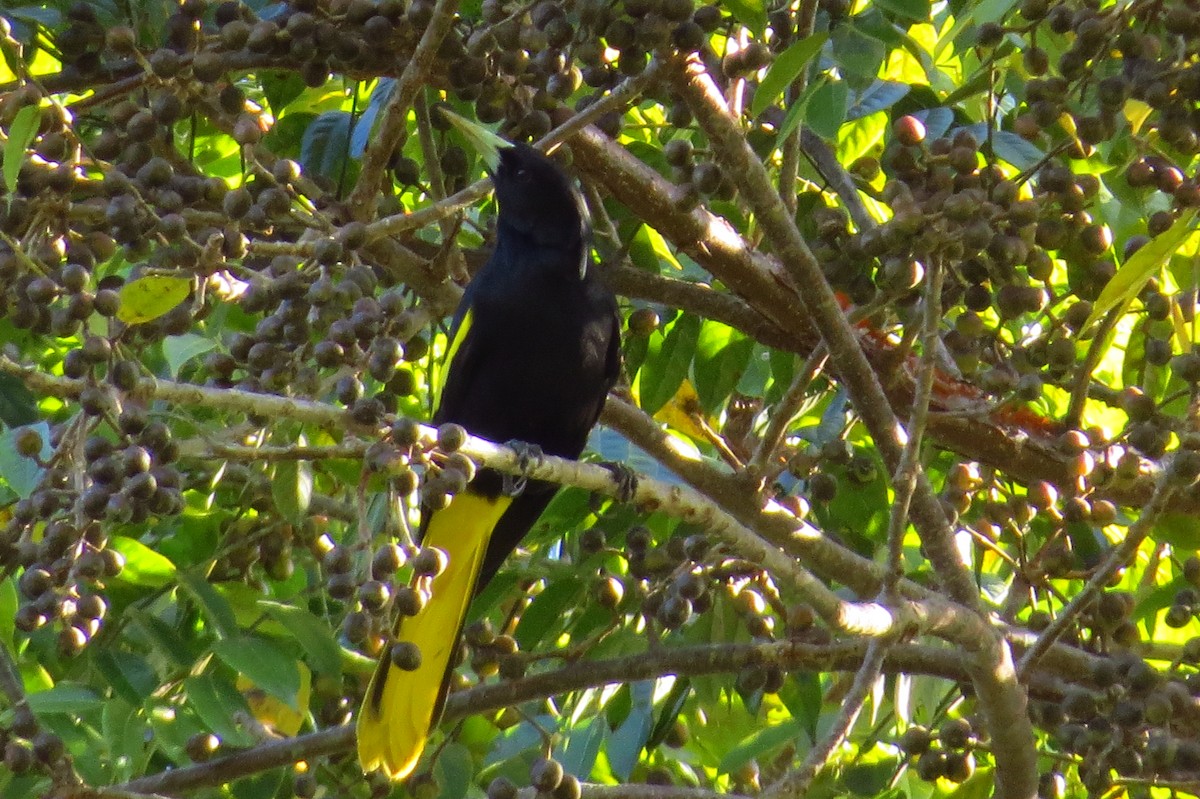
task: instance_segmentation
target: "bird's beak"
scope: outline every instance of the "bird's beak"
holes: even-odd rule
[[[480,155],[483,160],[485,168],[489,175],[494,175],[499,166],[500,158],[500,151],[512,147],[512,144],[501,137],[478,124],[443,108],[441,112],[445,117]]]

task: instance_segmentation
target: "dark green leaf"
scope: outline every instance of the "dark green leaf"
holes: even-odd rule
[[[45,691],[30,693],[27,698],[30,707],[37,715],[54,713],[67,714],[76,717],[103,706],[103,699],[91,688],[82,684],[63,681]]]
[[[991,141],[993,151],[997,157],[1023,171],[1028,170],[1045,159],[1045,154],[1039,147],[1010,131],[993,131]]]
[[[352,118],[348,113],[341,111],[329,111],[321,114],[311,123],[305,131],[301,143],[300,162],[305,172],[315,172],[335,181],[339,178],[345,161],[349,156],[349,149]]]
[[[875,5],[881,9],[908,21],[924,21],[929,17],[930,3],[926,0],[876,0]]]
[[[842,124],[846,118],[849,89],[846,83],[841,81],[827,81],[814,92],[807,105],[806,122],[816,134],[828,140],[835,139]]]
[[[846,113],[846,121],[853,121],[891,107],[902,99],[907,96],[911,89],[907,84],[884,80],[877,80],[861,92],[856,92],[850,107]]]
[[[444,746],[439,753],[435,768],[441,790],[439,795],[440,799],[457,799],[468,796],[475,767],[471,753],[464,744],[453,742]]]
[[[898,758],[881,758],[872,762],[862,761],[848,766],[843,773],[843,777],[846,787],[859,796],[868,797],[878,797],[887,787],[894,776],[898,762]]]
[[[157,678],[148,661],[139,655],[113,648],[109,648],[99,652],[93,659],[97,668],[116,692],[128,702],[140,706],[157,687]]]
[[[608,735],[608,726],[602,716],[594,716],[584,727],[577,727],[567,734],[561,748],[556,752],[556,756],[568,773],[579,775],[586,775],[590,774],[600,751]]]
[[[229,637],[235,635],[237,630],[236,618],[228,601],[220,594],[202,577],[190,572],[181,572],[178,577],[180,586],[190,595],[200,608],[205,620],[220,637]]]
[[[646,360],[639,373],[641,407],[648,413],[653,414],[663,407],[674,395],[688,373],[696,347],[701,325],[700,317],[685,313],[678,318],[663,336],[657,331],[651,335]]]
[[[676,678],[667,696],[662,701],[658,717],[647,741],[646,748],[651,749],[661,744],[672,729],[678,716],[691,693],[691,685],[689,680],[685,678]]]
[[[804,733],[800,720],[790,719],[776,725],[763,727],[725,753],[718,767],[719,773],[730,773],[754,759],[766,757],[770,753],[786,743],[796,740]]]
[[[818,32],[792,44],[775,58],[755,92],[751,106],[751,116],[757,116],[779,98],[801,73],[804,68],[821,49],[828,38],[827,32]]]
[[[37,420],[38,415],[36,398],[19,378],[5,373],[0,375],[0,422],[9,427],[16,427],[31,424]]]
[[[194,666],[191,649],[175,630],[160,619],[137,607],[127,609],[127,614],[151,643],[155,655],[165,658],[178,667],[187,668]]]
[[[265,600],[260,600],[257,605],[291,633],[304,652],[308,662],[314,671],[331,676],[338,676],[341,672],[341,651],[334,634],[325,621],[304,609]]]
[[[823,695],[819,673],[805,672],[791,672],[779,694],[781,700],[793,717],[800,722],[810,741],[815,741],[817,734],[817,725],[822,705]]]
[[[291,70],[269,71],[262,73],[261,80],[263,91],[274,117],[282,116],[286,106],[302,94],[306,87],[302,76],[296,71]]]
[[[865,33],[853,24],[838,25],[832,34],[832,53],[835,63],[849,74],[864,80],[875,80],[886,54],[886,46],[876,38]]]
[[[550,631],[558,629],[563,618],[564,609],[572,607],[583,588],[583,583],[576,579],[567,579],[552,582],[539,594],[533,600],[522,614],[513,635],[523,651],[534,650]]]
[[[253,636],[240,636],[218,640],[213,645],[213,651],[222,661],[269,694],[282,701],[294,710],[298,709],[297,699],[301,684],[300,672],[294,659],[270,640]]]

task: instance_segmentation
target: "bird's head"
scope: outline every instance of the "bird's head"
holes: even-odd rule
[[[587,232],[587,213],[579,193],[566,173],[550,158],[528,145],[517,144],[498,150],[498,165],[491,171],[499,208],[500,223],[542,244],[555,245],[581,240]]]
[[[582,197],[567,174],[549,157],[526,144],[513,144],[475,123],[457,115],[443,111],[446,117],[463,135],[482,157],[485,167],[492,178],[499,207],[499,224],[541,245],[559,247],[586,242],[590,229],[590,221]]]

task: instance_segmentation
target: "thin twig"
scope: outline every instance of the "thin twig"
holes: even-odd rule
[[[789,799],[806,795],[812,781],[846,739],[854,725],[882,669],[887,643],[881,639],[875,639],[869,643],[862,663],[832,725],[820,741],[809,750],[800,766],[787,774],[765,790],[762,795],[763,799]]]
[[[828,356],[824,345],[819,345],[809,356],[794,377],[790,386],[774,407],[758,445],[747,466],[747,471],[756,476],[763,476],[768,473],[771,462],[791,423],[802,407],[812,383],[823,369]]]

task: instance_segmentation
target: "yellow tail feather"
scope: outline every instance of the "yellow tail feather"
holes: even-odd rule
[[[369,686],[357,721],[357,744],[359,759],[365,772],[380,767],[393,780],[403,779],[414,770],[444,703],[447,674],[492,531],[511,501],[507,496],[493,500],[465,492],[455,497],[447,508],[432,515],[426,528],[423,546],[439,548],[446,554],[448,565],[440,575],[417,583],[428,599],[422,611],[413,617],[402,617],[397,623],[395,638],[417,644],[422,659],[416,671],[406,672],[391,663],[389,646],[383,654]]]

